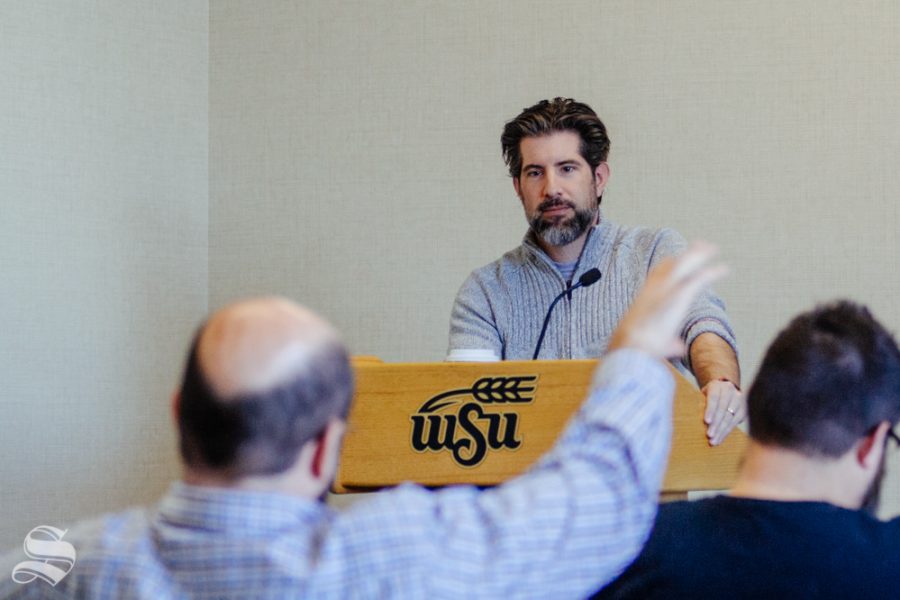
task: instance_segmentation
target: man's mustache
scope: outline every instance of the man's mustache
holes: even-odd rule
[[[539,212],[544,212],[548,210],[560,207],[567,207],[574,210],[577,208],[573,202],[561,199],[560,197],[555,199],[550,199],[546,200],[539,204],[537,208]]]

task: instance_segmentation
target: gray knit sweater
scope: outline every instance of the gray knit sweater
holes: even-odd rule
[[[602,273],[602,279],[590,287],[576,290],[556,305],[538,358],[594,358],[604,353],[612,333],[645,280],[648,270],[662,258],[683,252],[686,247],[684,239],[672,229],[629,228],[617,225],[605,219],[590,232],[573,277],[574,282],[587,270],[597,266]],[[498,260],[474,271],[462,285],[453,306],[450,325],[449,349],[471,348],[492,349],[504,360],[524,360],[532,357],[546,312],[553,299],[566,288],[566,283],[548,255],[537,244],[530,230],[521,246],[507,253]],[[701,333],[714,332],[736,349],[735,337],[727,319],[723,301],[711,291],[707,291],[694,304],[684,324],[682,336],[688,346]],[[690,367],[686,356],[679,366],[682,371]]]

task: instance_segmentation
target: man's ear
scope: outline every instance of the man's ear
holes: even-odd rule
[[[340,451],[341,444],[346,427],[345,420],[335,417],[330,420],[315,441],[316,445],[310,469],[315,478],[324,479],[330,482],[336,472]]]
[[[888,421],[882,421],[877,427],[859,441],[856,448],[856,459],[859,465],[866,469],[877,469],[880,463],[884,450],[887,433],[891,426]]]
[[[520,181],[519,177],[513,177],[512,180],[513,184],[516,194],[520,200],[524,203],[524,200],[521,193],[520,186]]]
[[[594,172],[595,194],[597,197],[601,196],[610,178],[610,171],[608,163],[602,161],[596,168]]]

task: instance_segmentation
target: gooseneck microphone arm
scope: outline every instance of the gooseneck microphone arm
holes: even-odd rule
[[[592,268],[581,275],[577,283],[560,293],[551,303],[544,320],[532,360],[537,360],[552,312],[558,301],[576,289],[589,286],[600,280],[602,275],[598,268]]]

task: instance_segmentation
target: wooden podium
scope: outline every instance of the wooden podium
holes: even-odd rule
[[[513,361],[485,363],[384,363],[373,357],[356,357],[353,361],[356,378],[356,390],[333,491],[337,493],[370,491],[408,481],[430,486],[457,484],[495,485],[524,471],[553,445],[560,432],[585,398],[597,360]],[[702,418],[705,402],[701,392],[673,369],[676,380],[672,447],[662,493],[668,497],[682,497],[690,490],[726,489],[733,483],[747,436],[736,428],[719,447],[709,447]]]

